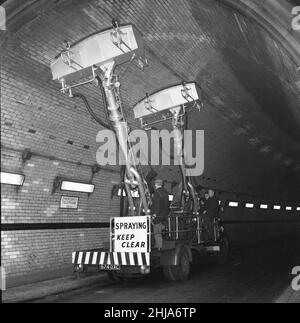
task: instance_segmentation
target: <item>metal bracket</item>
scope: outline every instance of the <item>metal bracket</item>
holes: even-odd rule
[[[112,22],[113,28],[114,28],[112,32],[110,34],[112,43],[117,47],[124,53],[126,52],[121,48],[123,44],[129,51],[132,51],[128,44],[125,43],[122,36],[125,34],[123,33],[122,33],[119,26],[119,22],[117,19],[113,19]]]
[[[63,63],[67,65],[76,71],[78,70],[72,65],[76,64],[81,70],[83,67],[72,59],[72,57],[74,54],[71,50],[71,46],[69,41],[65,40],[64,43],[64,47],[65,45],[66,50],[61,53],[61,58]]]
[[[190,95],[190,91],[191,89],[187,87],[186,81],[182,83],[183,89],[181,91],[182,97],[189,103],[194,102],[193,108],[197,108],[200,112],[203,107],[203,103],[201,100],[200,104]]]
[[[146,100],[144,102],[145,107],[148,111],[153,112],[160,112],[152,106],[152,102],[153,102],[150,98],[149,93],[146,93]]]
[[[30,160],[32,158],[33,154],[30,149],[25,149],[22,153],[22,162],[25,163],[25,162]]]
[[[123,40],[123,35],[125,34],[121,32],[119,21],[116,19],[112,19],[112,24],[114,29],[113,30],[110,34],[112,43],[124,53],[126,52],[122,49],[122,45],[126,47],[129,51],[133,51],[132,50],[128,44]],[[138,58],[137,59],[137,67],[143,71],[144,71],[145,68],[149,66],[147,58],[146,59],[145,55]],[[123,73],[124,75],[130,65],[136,57],[136,54],[134,53],[128,65]]]
[[[146,67],[150,66],[149,65],[148,60],[145,55],[144,56],[140,56],[137,61],[138,62],[137,66],[140,70],[144,71]]]
[[[59,176],[58,176],[54,179],[53,183],[52,190],[51,194],[53,195],[59,188],[62,182],[63,178]]]
[[[187,86],[186,82],[184,82],[182,83],[183,89],[181,90],[181,94],[183,98],[189,102],[195,101],[194,100],[194,98],[190,95],[190,91],[191,89],[187,87]]]
[[[151,126],[158,124],[162,122],[168,121],[169,120],[173,120],[173,116],[169,117],[168,117],[164,115],[162,116],[162,120],[159,120],[147,123],[143,118],[140,118],[141,126],[143,129],[147,130],[151,130],[152,128]]]
[[[151,126],[167,121],[172,120],[172,125],[174,122],[175,117],[177,121],[178,124],[180,118],[184,116],[185,114],[185,107],[183,106],[182,105],[181,112],[178,112],[178,108],[173,108],[161,115],[161,119],[154,121],[150,122],[147,122],[143,119],[145,118],[140,118],[141,126],[143,129],[147,130],[151,130],[152,127]],[[145,107],[148,111],[153,112],[161,112],[151,106],[151,101],[152,100],[147,101],[149,102],[145,101]],[[146,104],[150,104],[147,108]]]
[[[84,82],[73,84],[75,85],[70,85],[66,84],[64,79],[61,80],[61,86],[62,84],[61,92],[65,94],[68,90],[69,92],[69,96],[72,97],[73,97],[72,89],[80,86],[96,82],[98,82],[97,78],[97,74],[96,73],[99,69],[99,67],[94,65],[93,67],[92,65],[92,69],[91,71],[92,77],[91,79]]]
[[[71,54],[73,54],[71,50],[70,51],[71,46],[69,41],[65,40],[64,43],[64,47],[65,45],[66,50],[61,53],[61,57],[63,62],[67,65],[71,67],[72,63]]]

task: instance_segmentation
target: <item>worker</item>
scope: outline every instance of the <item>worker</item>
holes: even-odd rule
[[[205,209],[203,213],[204,221],[204,226],[208,241],[214,241],[214,220],[218,217],[219,209],[219,201],[213,189],[209,189],[206,196],[207,199],[205,203]]]
[[[154,189],[152,209],[153,213],[153,228],[155,244],[155,248],[161,251],[163,241],[162,240],[162,232],[164,228],[168,225],[168,217],[170,212],[169,205],[169,195],[167,191],[163,186],[163,181],[160,179],[156,179],[154,185]]]
[[[207,207],[206,205],[209,198],[209,195],[207,191],[205,192],[204,193],[204,197],[199,198],[199,214],[203,214],[206,211]]]

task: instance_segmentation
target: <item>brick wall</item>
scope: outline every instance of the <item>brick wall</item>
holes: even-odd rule
[[[91,195],[58,191],[52,195],[53,180],[58,176],[88,182],[92,177],[91,166],[96,163],[96,153],[97,149],[96,136],[101,127],[93,121],[80,100],[73,100],[60,94],[58,87],[51,79],[49,68],[34,59],[19,46],[8,47],[1,54],[1,170],[25,174],[25,184],[18,190],[10,185],[1,185],[1,224],[32,223],[63,223],[108,222],[109,217],[120,214],[118,199],[110,200],[110,190],[114,184],[120,182],[117,168],[109,170],[104,169],[94,176],[95,192]],[[1,239],[1,256],[2,264],[5,268],[10,282],[31,274],[45,272],[70,266],[71,251],[82,249],[99,248],[108,244],[108,229],[87,229],[59,230],[21,231],[3,231]],[[99,116],[104,117],[101,98],[95,88],[87,87],[82,90]],[[79,196],[79,206],[77,210],[64,210],[59,208],[62,195]],[[28,162],[22,162],[22,151],[27,148],[35,154]]]
[[[30,107],[34,101],[36,105],[46,97],[53,102],[48,109],[57,109],[56,113],[62,113],[61,123],[52,124],[49,132],[55,128],[64,136],[65,122],[73,122],[76,126],[81,119],[66,111],[83,113],[81,104],[72,104],[57,94],[59,86],[52,83],[49,68],[50,61],[63,49],[63,40],[68,39],[72,44],[94,32],[110,26],[112,17],[118,17],[122,23],[134,23],[143,34],[146,45],[146,53],[150,67],[143,73],[133,66],[128,69],[126,75],[122,75],[122,96],[127,116],[132,117],[132,106],[148,93],[185,80],[195,80],[203,87],[205,110],[200,114],[193,113],[192,119],[198,129],[205,129],[207,153],[204,181],[211,186],[219,180],[218,187],[247,193],[261,191],[274,190],[274,194],[284,194],[288,198],[294,193],[289,187],[298,185],[299,171],[298,159],[299,144],[291,141],[287,134],[297,118],[297,98],[290,90],[289,84],[293,84],[298,78],[295,64],[281,46],[254,22],[216,1],[206,0],[195,0],[177,1],[175,5],[173,0],[132,0],[128,1],[98,0],[77,1],[62,0],[50,2],[47,6],[39,7],[37,3],[33,13],[28,12],[24,19],[27,25],[21,26],[21,21],[11,25],[8,21],[8,30],[3,38],[5,47],[3,61],[9,60],[9,73],[16,74],[11,79],[17,88],[25,88],[25,94],[21,96],[22,102]],[[90,87],[82,90],[91,100],[93,107],[97,106],[101,98],[94,88]],[[27,72],[35,74],[34,79],[25,81],[20,77]],[[34,82],[37,87],[41,89],[39,93],[31,92],[30,82]],[[31,109],[28,118],[43,117],[42,112],[37,114]],[[16,94],[12,88],[9,96],[13,98]],[[249,183],[248,187],[241,187],[240,183]],[[288,113],[284,106],[288,106],[293,113]],[[81,144],[77,137],[74,145]],[[242,171],[241,164],[245,165],[246,171]],[[244,150],[238,155],[233,152]],[[123,66],[117,71],[125,71]],[[256,167],[251,167],[254,159]],[[15,106],[22,104],[14,102]],[[294,112],[295,117],[290,118]],[[47,112],[43,116],[47,118]]]
[[[94,249],[107,247],[107,237],[109,236],[108,229],[78,229],[76,230],[48,230],[26,231],[14,231],[2,232],[1,243],[1,249],[2,265],[6,268],[8,286],[13,286],[19,283],[34,281],[41,277],[44,279],[52,278],[53,273],[68,273],[70,276],[72,271],[71,259],[71,255],[73,251],[77,250]]]
[[[182,79],[198,81],[204,90],[205,109],[202,114],[193,115],[192,121],[197,129],[205,129],[206,160],[205,173],[200,182],[204,186],[250,193],[281,188],[285,194],[289,185],[282,181],[287,173],[294,174],[284,163],[289,157],[297,156],[297,145],[293,145],[287,136],[268,116],[268,111],[262,111],[260,107],[266,105],[272,111],[289,105],[292,111],[299,101],[289,93],[287,84],[292,84],[296,77],[293,63],[281,47],[253,22],[215,1],[201,0],[178,1],[170,0],[135,0],[129,1],[97,0],[79,1],[64,0],[51,2],[44,8],[39,8],[37,2],[33,13],[28,12],[12,27],[8,21],[8,29],[0,35],[1,55],[1,170],[24,173],[26,177],[24,186],[18,191],[8,185],[2,185],[2,223],[32,223],[107,222],[109,216],[118,214],[118,200],[110,200],[110,187],[120,179],[117,173],[103,170],[92,179],[96,186],[95,193],[89,197],[85,194],[79,194],[79,209],[74,211],[58,209],[61,192],[51,193],[54,178],[59,175],[86,181],[90,180],[97,149],[96,136],[101,127],[93,121],[80,100],[73,100],[59,93],[59,85],[51,80],[50,61],[63,49],[63,40],[67,39],[72,43],[111,25],[111,17],[119,17],[122,23],[134,23],[144,35],[146,43],[146,52],[150,67],[143,74],[132,65],[122,79],[122,100],[131,125],[137,125],[132,119],[131,107],[145,95],[167,86],[180,83]],[[32,272],[46,272],[51,268],[61,268],[69,263],[70,252],[75,249],[101,247],[106,241],[107,229],[85,229],[81,230],[5,231],[2,235],[2,262],[10,278],[20,277]],[[104,117],[101,95],[95,86],[86,86],[79,91],[85,94],[99,117]],[[276,84],[278,89],[286,92],[292,102],[286,102],[280,97],[273,96],[278,92],[267,84]],[[26,147],[35,153],[32,159],[23,164],[21,154]],[[236,70],[242,66],[249,68],[243,75],[257,75],[252,79],[243,79]],[[261,94],[273,100],[260,102]],[[281,86],[273,82],[278,73]],[[257,81],[264,75],[269,77],[261,83]],[[174,173],[168,172],[170,180],[175,177]],[[298,166],[294,165],[296,179]]]

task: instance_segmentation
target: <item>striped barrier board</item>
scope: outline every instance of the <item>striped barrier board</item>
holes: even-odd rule
[[[84,251],[72,252],[72,264],[77,265],[97,265],[128,266],[150,266],[150,253],[121,253],[113,252],[91,251],[92,252]]]

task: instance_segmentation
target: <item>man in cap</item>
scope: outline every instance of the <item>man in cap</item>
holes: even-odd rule
[[[168,223],[168,216],[170,212],[169,203],[169,195],[167,191],[163,186],[163,181],[160,179],[156,179],[154,185],[155,190],[153,196],[152,213],[153,211],[153,226],[155,241],[155,247],[160,250],[162,247],[162,231]]]
[[[214,236],[214,220],[218,217],[219,211],[219,201],[213,189],[209,189],[207,193],[207,200],[205,204],[205,211],[203,212],[205,229],[207,235],[208,241],[213,241],[215,237]]]

